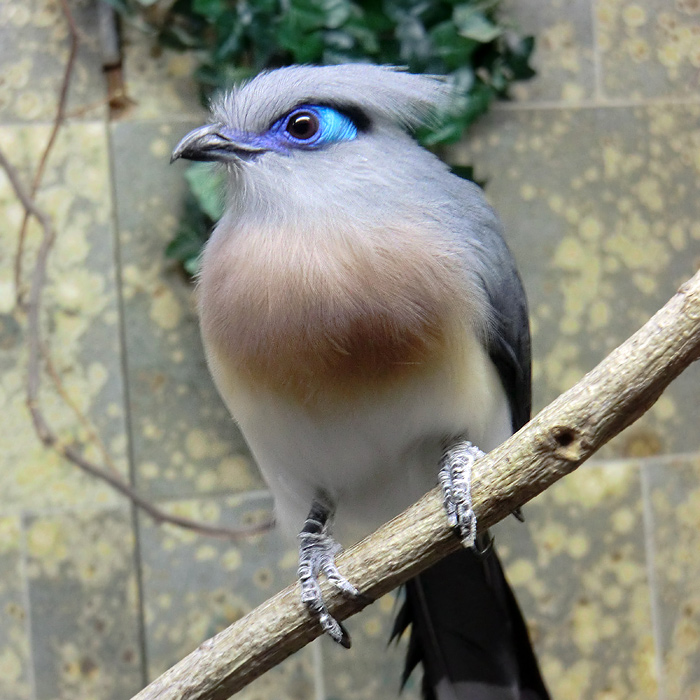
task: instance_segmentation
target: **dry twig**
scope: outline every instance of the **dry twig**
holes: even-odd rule
[[[64,121],[69,88],[79,44],[79,34],[66,0],[59,0],[69,27],[70,41],[69,55],[65,67],[57,108],[48,142],[45,147],[31,185],[30,198],[34,199],[42,179],[48,159],[60,129]],[[18,306],[22,305],[22,267],[28,222],[31,214],[25,207],[25,212],[20,229],[14,262],[14,275],[16,302]]]
[[[601,446],[649,409],[669,383],[700,355],[700,271],[649,322],[574,386],[542,411],[515,436],[477,462],[473,471],[472,492],[480,529],[487,528],[579,466]],[[133,700],[224,700],[319,635],[320,629],[301,604],[298,585],[292,585],[205,643],[140,692]],[[441,496],[437,489],[338,559],[342,572],[359,590],[374,600],[461,546],[457,537],[448,529]],[[339,593],[324,585],[324,592],[331,614],[342,620],[362,609],[367,602],[343,600]]]
[[[42,295],[45,284],[48,257],[56,236],[51,220],[37,205],[24,188],[15,169],[0,149],[0,167],[5,170],[11,185],[27,213],[38,220],[43,230],[43,234],[32,275],[29,300],[27,307],[27,333],[29,354],[27,372],[27,403],[37,435],[44,445],[51,448],[87,473],[106,482],[120,493],[128,498],[157,522],[173,524],[202,534],[235,539],[265,531],[271,527],[271,521],[247,528],[235,529],[212,526],[166,512],[141,495],[116,473],[102,468],[85,458],[79,449],[62,441],[50,427],[41,408],[39,399],[42,349],[40,318]]]
[[[128,498],[157,522],[173,524],[206,535],[236,539],[266,531],[272,526],[272,521],[245,528],[236,529],[213,526],[168,513],[141,495],[119,475],[90,423],[67,394],[42,341],[40,320],[42,297],[46,281],[48,258],[56,238],[56,233],[51,220],[37,205],[35,199],[50,154],[64,120],[68,92],[79,42],[79,33],[66,0],[59,0],[70,31],[70,50],[63,77],[57,110],[48,142],[43,151],[29,191],[25,189],[16,170],[0,150],[0,167],[5,170],[11,185],[25,212],[18,242],[15,261],[16,304],[27,311],[28,362],[26,391],[27,403],[37,435],[44,445],[53,449],[85,472],[106,482],[117,491]],[[40,404],[41,362],[44,354],[50,376],[58,392],[103,453],[110,469],[105,469],[86,459],[80,449],[61,440],[48,424]],[[31,277],[29,299],[25,307],[21,298],[22,260],[29,217],[36,217],[43,231]]]

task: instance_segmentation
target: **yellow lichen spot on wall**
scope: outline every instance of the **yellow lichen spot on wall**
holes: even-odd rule
[[[248,459],[241,455],[223,458],[217,468],[219,482],[223,488],[228,488],[238,490],[247,490],[253,485],[254,481],[251,472],[251,465]]]
[[[700,68],[700,45],[695,45],[690,47],[688,51],[688,58],[691,65],[697,68]]]
[[[0,279],[0,313],[9,314],[14,309],[15,303],[15,287],[13,282],[9,279]]]
[[[574,206],[570,206],[565,209],[564,216],[567,222],[571,224],[577,224],[580,220],[581,216],[578,210]]]
[[[600,469],[590,469],[579,472],[572,486],[573,491],[571,495],[573,500],[588,508],[596,506],[603,501],[620,494],[626,490],[629,476],[626,469],[611,467],[607,467]]]
[[[651,53],[649,45],[644,39],[637,37],[633,37],[624,42],[624,46],[631,59],[636,63],[642,63],[650,59]]]
[[[559,328],[562,334],[570,336],[576,335],[580,332],[581,328],[581,324],[578,318],[571,316],[565,316],[560,320]]]
[[[226,571],[231,571],[238,569],[242,562],[242,557],[240,551],[237,549],[233,548],[226,551],[220,559],[221,563]]]
[[[627,456],[636,458],[643,457],[647,457],[659,454],[662,450],[663,446],[659,436],[647,427],[636,427],[631,429],[632,431],[625,444],[624,453]]]
[[[670,228],[668,232],[668,238],[674,250],[681,252],[686,246],[686,234],[685,227],[679,223],[675,223]],[[700,161],[698,165],[700,166]]]
[[[532,185],[528,184],[523,184],[520,191],[521,196],[524,201],[531,201],[536,197],[537,193],[536,189]]]
[[[650,296],[656,293],[658,289],[658,285],[657,278],[651,275],[635,272],[632,277],[634,285],[645,295]]]
[[[216,472],[212,470],[206,470],[198,473],[196,480],[196,487],[199,492],[211,491],[216,488],[218,481],[218,476]]]
[[[620,632],[620,623],[614,618],[609,616],[603,618],[601,622],[600,629],[601,638],[605,639],[609,639],[618,637]]]
[[[4,85],[13,90],[18,90],[28,85],[31,74],[32,63],[30,59],[25,57],[16,63],[9,65],[5,65],[3,72]]]
[[[157,158],[164,158],[170,154],[171,150],[171,144],[164,139],[160,138],[152,141],[149,147],[150,154]]]
[[[71,226],[68,230],[62,231],[56,242],[56,252],[63,265],[74,265],[84,262],[87,257],[89,250],[89,246],[84,228],[79,226]],[[89,222],[85,222],[85,227],[89,226]]]
[[[591,306],[589,312],[589,321],[591,329],[598,329],[607,326],[609,322],[611,313],[609,305],[605,302],[601,300],[596,300]]]
[[[580,559],[587,554],[590,548],[590,544],[587,538],[583,535],[577,533],[569,538],[566,544],[566,548],[570,556],[575,559]]]
[[[630,586],[644,578],[644,568],[640,566],[637,562],[630,560],[622,560],[614,564],[613,573],[622,586]]]
[[[109,377],[107,369],[105,365],[99,362],[92,362],[88,368],[87,377],[89,385],[89,392],[94,396],[104,387]]]
[[[537,539],[540,549],[552,555],[556,555],[562,552],[567,538],[567,533],[565,527],[560,523],[547,523],[541,528]]]
[[[621,508],[613,513],[611,518],[612,526],[614,531],[622,534],[631,532],[638,520],[638,519],[630,508]]]
[[[677,68],[680,64],[682,60],[682,54],[678,45],[674,43],[668,43],[657,50],[657,57],[660,63],[670,69]]]
[[[367,636],[371,638],[375,638],[381,635],[383,628],[380,618],[376,616],[372,616],[365,621],[363,627],[364,631]]]
[[[587,690],[589,689],[593,675],[593,668],[590,661],[586,659],[580,659],[572,665],[567,667],[556,686],[555,696],[560,700],[580,700],[588,695]]]
[[[675,402],[668,394],[663,394],[658,400],[652,409],[655,416],[664,421],[672,419],[677,413]]]
[[[68,553],[64,534],[60,526],[57,522],[49,520],[39,520],[33,524],[29,530],[28,537],[28,551],[31,556],[41,559],[50,559],[55,562],[64,561]]]
[[[23,671],[21,659],[14,650],[8,646],[0,654],[0,677],[6,685],[8,683],[13,683],[19,680]]]
[[[290,570],[296,568],[298,564],[298,553],[295,549],[291,549],[285,553],[279,562],[279,568],[285,570]],[[393,604],[393,599],[389,596],[385,596],[382,601],[386,598],[391,599]]]
[[[167,68],[169,75],[175,78],[183,78],[188,77],[192,74],[194,67],[192,57],[185,53],[179,53],[175,54],[170,54],[168,59]]]
[[[636,188],[637,194],[642,204],[652,211],[657,212],[663,210],[663,199],[661,195],[660,185],[657,179],[646,177],[641,180]]]
[[[580,601],[575,605],[572,616],[572,638],[581,653],[586,654],[592,653],[599,639],[600,613],[598,605],[588,600]]]
[[[637,688],[649,691],[655,694],[657,691],[657,662],[654,640],[652,634],[648,633],[638,636],[636,647],[634,651],[632,677],[636,679]],[[682,697],[682,694],[675,694],[674,697]],[[691,700],[691,696],[687,695],[687,700]],[[700,695],[696,694],[695,698],[700,698]]]
[[[562,196],[557,194],[552,194],[548,199],[548,204],[551,210],[556,213],[560,213],[564,210],[565,202]]]
[[[158,464],[152,461],[146,461],[141,463],[138,467],[138,471],[139,475],[146,479],[153,479],[158,477],[160,472]]]
[[[536,573],[535,568],[532,562],[523,558],[517,560],[507,567],[509,581],[516,586],[525,584],[533,580]]]
[[[592,241],[599,239],[603,232],[603,226],[599,219],[593,216],[585,216],[579,224],[579,232],[584,239]]]
[[[577,270],[582,263],[585,255],[583,247],[579,239],[572,236],[567,236],[561,241],[556,250],[552,261],[555,266],[565,270]]]
[[[20,533],[18,520],[14,517],[0,517],[0,553],[5,554],[12,551],[17,551],[19,548],[19,539]]]
[[[160,286],[153,295],[149,317],[159,326],[164,329],[173,329],[179,324],[182,314],[182,309],[180,304],[172,291],[164,286]]]
[[[647,14],[643,7],[635,3],[627,5],[623,10],[622,15],[623,20],[628,27],[636,28],[645,24],[647,20]]]
[[[207,436],[201,429],[193,429],[186,435],[185,446],[188,453],[193,459],[198,460],[205,458],[209,453]]]
[[[572,102],[579,102],[583,100],[585,96],[584,88],[580,84],[569,82],[565,82],[562,87],[561,96],[563,101]]]
[[[217,552],[216,548],[210,545],[203,545],[196,550],[195,557],[196,561],[208,561],[213,559],[217,557]]]
[[[609,608],[618,608],[624,599],[624,591],[620,586],[614,585],[606,585],[602,593],[602,599],[605,605]]]
[[[605,178],[615,178],[619,175],[620,167],[624,159],[624,154],[616,147],[608,144],[603,147],[603,161]]]

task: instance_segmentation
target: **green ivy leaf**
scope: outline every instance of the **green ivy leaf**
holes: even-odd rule
[[[474,12],[473,8],[462,5],[455,8],[453,16],[454,23],[460,35],[482,43],[489,43],[501,35],[503,30],[486,17],[482,12]]]
[[[213,91],[225,88],[264,69],[295,63],[333,63],[370,60],[380,64],[407,65],[412,71],[449,74],[456,89],[450,113],[433,129],[422,129],[416,134],[423,144],[434,147],[460,140],[467,128],[488,109],[495,97],[505,97],[512,82],[531,78],[535,73],[530,64],[535,39],[516,35],[497,15],[502,0],[165,0],[154,13],[152,6],[160,0],[105,0],[136,24],[155,32],[159,45],[182,51],[194,51],[198,61],[194,78],[199,82],[204,104]],[[190,274],[197,270],[199,252],[222,209],[221,197],[223,172],[198,163],[186,170],[191,190],[180,229],[168,249],[168,255],[181,261]],[[458,168],[458,175],[472,177],[465,168]]]
[[[167,257],[183,262],[199,255],[203,242],[198,230],[191,228],[183,228],[179,229],[178,233],[166,247],[165,252]]]
[[[448,21],[445,21],[433,27],[430,32],[431,39],[436,52],[444,61],[448,71],[452,71],[468,63],[473,53],[480,45],[478,41],[461,36],[457,31],[453,23]]]
[[[324,26],[329,29],[337,29],[343,25],[350,17],[352,13],[352,4],[346,0],[322,0],[321,5],[325,16],[324,21]]]
[[[464,179],[474,182],[474,170],[473,166],[453,165],[450,168],[452,173]]]
[[[215,20],[227,11],[227,6],[224,0],[192,0],[192,10],[196,13],[204,16],[210,19]]]
[[[509,69],[512,80],[527,80],[534,76],[536,72],[531,66],[529,62],[535,47],[535,42],[534,37],[528,36],[521,39],[509,33],[506,37],[506,47],[503,59]]]
[[[218,221],[223,214],[224,206],[222,193],[225,180],[225,173],[220,169],[214,168],[208,163],[195,162],[188,167],[185,173],[185,177],[192,193],[202,211],[213,221]]]
[[[191,277],[195,277],[199,272],[200,267],[201,263],[201,251],[196,255],[189,257],[183,261],[183,266],[185,270]]]

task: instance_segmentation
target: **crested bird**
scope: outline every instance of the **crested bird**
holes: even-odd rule
[[[440,481],[449,519],[466,546],[410,581],[393,631],[397,636],[411,626],[404,681],[419,662],[424,666],[423,693],[426,700],[543,700],[548,698],[521,614],[494,551],[483,553],[484,535],[477,538],[469,494],[469,475],[473,461],[505,440],[529,419],[531,404],[530,338],[525,294],[497,218],[477,186],[452,174],[447,166],[412,137],[413,130],[449,104],[450,85],[443,79],[365,63],[333,66],[294,66],[265,72],[220,97],[212,106],[212,122],[187,134],[176,147],[171,157],[222,163],[227,171],[226,208],[202,254],[198,285],[198,309],[208,365],[221,396],[239,426],[274,497],[276,519],[284,531],[299,533],[299,576],[304,604],[332,639],[349,647],[348,632],[327,611],[317,582],[322,574],[348,596],[362,595],[334,566],[340,543],[352,544],[404,509]]]

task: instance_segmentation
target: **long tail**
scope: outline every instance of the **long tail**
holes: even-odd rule
[[[406,599],[395,622],[392,638],[400,636],[407,627],[412,625],[403,679],[404,684],[417,663],[424,666],[423,693],[424,700],[549,700],[519,607],[505,577],[495,551],[480,556],[469,550],[461,550],[449,556],[408,583],[406,587]]]

